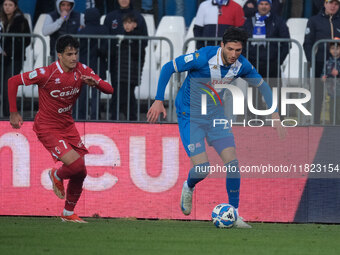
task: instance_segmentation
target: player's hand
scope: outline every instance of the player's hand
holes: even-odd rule
[[[67,11],[63,10],[60,14],[62,19],[65,20],[67,20],[69,16],[69,13]]]
[[[10,123],[12,127],[12,128],[16,129],[20,129],[21,125],[22,127],[23,121],[22,116],[17,112],[11,112],[10,115]]]
[[[274,120],[273,123],[274,128],[277,130],[278,135],[280,139],[284,139],[286,137],[287,133],[287,132],[284,126],[281,125],[281,121],[278,113],[276,112],[275,111],[272,115],[272,119]]]
[[[167,115],[166,112],[165,107],[164,109],[163,101],[157,100],[156,99],[150,108],[147,114],[147,120],[148,122],[155,123],[157,120],[160,114],[163,113],[163,118],[165,119]]]
[[[337,69],[333,68],[333,69],[331,73],[335,78],[339,73]]]
[[[96,87],[99,83],[100,82],[96,80],[91,76],[82,75],[81,78],[83,82],[92,87]]]

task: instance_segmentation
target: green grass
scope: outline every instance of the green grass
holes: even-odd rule
[[[88,224],[62,223],[59,218],[34,217],[0,217],[0,255],[15,254],[54,254],[71,255],[104,254],[131,254],[135,255],[142,254],[186,254],[190,255],[209,254],[268,254],[273,255],[286,254],[339,254],[340,230],[340,225],[302,224],[287,224],[253,223],[253,229],[216,229],[211,222],[197,221],[153,220],[109,219],[100,219],[90,218]]]

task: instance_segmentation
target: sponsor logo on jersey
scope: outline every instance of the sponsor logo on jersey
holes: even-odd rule
[[[61,83],[60,78],[56,78],[55,80],[55,84],[60,84]]]
[[[52,97],[56,98],[61,97],[65,97],[74,95],[79,93],[80,89],[78,88],[74,88],[71,90],[65,91],[55,90],[51,91],[50,94]]]
[[[29,78],[32,79],[36,77],[38,76],[36,75],[38,75],[36,70],[33,71],[29,73]]]
[[[60,108],[58,109],[58,113],[63,113],[69,111],[71,108],[72,110],[72,105],[70,105],[64,108]]]
[[[193,60],[193,56],[194,58],[193,54],[191,54],[184,57],[185,64],[186,63],[187,63]]]

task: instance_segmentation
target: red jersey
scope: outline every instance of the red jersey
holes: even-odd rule
[[[46,67],[37,68],[33,71],[21,74],[22,84],[26,85],[37,84],[39,93],[39,110],[35,118],[34,129],[37,132],[41,132],[54,130],[59,131],[63,131],[73,125],[74,121],[72,117],[72,107],[79,95],[82,86],[86,85],[81,79],[82,75],[92,76],[95,80],[99,81],[98,88],[106,93],[113,93],[113,89],[110,84],[101,80],[99,76],[95,74],[91,68],[78,62],[77,66],[69,72],[65,72],[61,67],[59,61],[57,61]],[[11,112],[17,110],[11,105]],[[9,83],[10,87],[14,85]]]

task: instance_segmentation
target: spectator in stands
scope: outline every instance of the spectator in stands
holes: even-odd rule
[[[247,0],[243,7],[244,13],[246,18],[249,18],[254,17],[257,11],[257,0]],[[271,13],[281,16],[283,5],[283,0],[272,0]]]
[[[86,8],[92,8],[94,7],[98,9],[100,13],[101,16],[106,14],[114,10],[114,4],[115,0],[86,0]]]
[[[245,30],[247,31],[250,38],[262,39],[271,38],[280,38],[285,39],[290,38],[289,30],[283,18],[271,12],[272,2],[271,0],[257,0],[257,10],[255,16],[247,19],[244,25]],[[288,43],[280,43],[280,50],[279,47],[279,43],[275,42],[270,43],[264,42],[253,42],[249,44],[248,51],[248,59],[255,67],[263,78],[280,78],[280,67],[287,55],[289,51]],[[257,93],[253,93],[253,102],[257,109],[264,109],[265,107],[261,97],[257,96]],[[270,82],[271,86],[278,84],[279,80],[276,82]],[[246,50],[243,54],[247,56]],[[268,52],[268,46],[269,48],[269,55]]]
[[[24,59],[25,61],[25,48],[29,45],[31,41],[30,37],[14,37],[14,41],[12,41],[12,37],[0,37],[0,91],[1,94],[0,101],[2,101],[3,109],[3,116],[8,118],[9,114],[9,109],[7,91],[7,82],[10,77],[17,74],[21,71]],[[0,16],[0,33],[25,33],[29,34],[30,30],[28,22],[19,8],[17,0],[5,0],[2,5]],[[1,81],[1,75],[3,69],[3,81]],[[1,48],[2,44],[4,48]],[[0,115],[1,117],[1,110]]]
[[[139,85],[142,70],[145,58],[145,51],[146,43],[141,44],[141,49],[139,49],[139,40],[132,40],[126,39],[121,42],[120,49],[120,56],[117,47],[114,53],[113,58],[114,62],[112,67],[116,72],[115,78],[113,83],[119,85],[119,112],[125,115],[127,120],[137,120],[137,104],[134,92],[135,87]],[[123,26],[125,31],[124,35],[131,36],[140,35],[137,26],[137,19],[131,11],[123,17]],[[113,97],[111,101],[112,119],[117,119],[117,98]],[[118,70],[119,74],[116,74]],[[130,106],[128,110],[128,105]]]
[[[306,29],[304,43],[303,45],[307,60],[310,65],[312,58],[312,48],[315,42],[322,39],[331,39],[335,37],[340,37],[340,21],[339,8],[340,0],[327,0],[324,2],[324,6],[317,15],[311,17],[308,21]],[[320,124],[320,118],[323,99],[323,85],[320,79],[316,79],[315,84],[315,90],[311,92],[314,93],[315,97],[314,112],[314,124]],[[315,70],[315,77],[320,78],[322,73],[323,67],[327,58],[329,54],[328,49],[326,52],[326,57],[324,54],[325,50],[324,48],[325,44],[319,44],[319,46],[315,57],[316,61]]]
[[[81,18],[81,14],[75,11],[73,11],[74,7],[74,0],[56,0],[56,10],[49,13],[46,18],[42,30],[44,36],[50,35],[50,55],[53,62],[56,58],[55,49],[56,39],[62,35],[69,34],[76,34],[84,25],[83,21]]]
[[[141,3],[141,9],[142,13],[149,14],[153,14],[153,1],[151,0],[142,0]]]
[[[107,40],[105,39],[97,40],[99,39],[90,39],[90,44],[87,38],[80,39],[79,57],[79,61],[89,66],[96,73],[103,79],[107,78],[106,77],[107,63],[106,64],[107,44]],[[89,112],[92,120],[99,119],[99,115],[100,111],[98,111],[100,105],[99,96],[99,91],[95,88],[90,88],[86,86],[82,90],[79,97],[78,101],[74,107],[73,116],[76,119],[80,120],[84,120],[88,119]],[[78,34],[83,35],[107,35],[107,28],[100,24],[100,11],[96,8],[90,8],[86,9],[84,18],[85,20],[85,27],[78,32]],[[91,102],[90,103],[87,108],[87,102]],[[99,65],[97,64],[99,59]],[[91,98],[90,95],[90,90],[91,92]]]
[[[35,25],[41,14],[47,13],[51,12],[55,10],[55,0],[36,0],[34,16],[33,20],[33,24]]]
[[[148,36],[146,23],[142,15],[138,11],[134,9],[132,1],[128,0],[118,0],[118,4],[117,9],[107,15],[103,24],[108,28],[110,35],[131,35]],[[120,107],[124,101],[127,102],[123,91],[127,92],[128,70],[127,65],[128,67],[129,56],[127,51],[123,52],[123,47],[121,49],[121,61],[126,62],[120,65],[121,70],[119,80],[117,71],[118,57],[119,46],[116,40],[111,42],[111,61],[110,65],[111,79],[111,83],[112,83],[117,94],[112,97],[111,106],[113,120],[119,120],[119,117],[116,112],[122,112]],[[141,46],[139,46],[138,39],[131,44],[131,67],[135,67],[130,74],[130,100],[134,98],[134,87],[138,85],[140,77],[136,77],[139,69],[141,72],[144,62],[144,55],[147,44],[147,40],[141,40]],[[135,17],[136,25],[132,32],[126,31],[123,24],[123,17],[128,14],[132,14]],[[127,119],[135,119],[136,112],[132,112],[132,109],[130,105],[130,114],[125,113]],[[141,56],[141,62],[138,62],[137,51],[141,50],[140,54]],[[128,50],[128,45],[123,45],[129,41],[123,41],[121,46],[125,46]],[[127,109],[127,103],[125,105],[125,109]],[[137,79],[133,78],[134,75]],[[126,86],[126,88],[122,87]]]
[[[322,75],[322,79],[324,82],[327,89],[328,94],[330,97],[330,116],[331,124],[335,123],[336,125],[340,125],[340,42],[340,38],[333,38],[339,41],[335,43],[330,43],[330,49],[329,47],[330,56],[325,65]],[[335,121],[333,120],[335,115]],[[335,112],[334,110],[335,107]]]
[[[323,0],[313,0],[313,8],[312,6],[313,11],[313,15],[315,15],[319,13],[322,8],[323,8],[324,4],[325,1]]]
[[[271,0],[257,0],[257,10],[258,10],[254,16],[246,20],[243,28],[247,31],[250,38],[262,39],[271,38],[281,38],[285,39],[290,38],[289,30],[284,19],[281,17],[271,12],[272,2]],[[258,71],[262,77],[268,77],[275,78],[280,77],[280,73],[278,72],[278,68],[283,62],[287,55],[289,50],[288,43],[280,43],[280,56],[278,56],[278,43],[274,42],[269,45],[265,42],[254,42],[249,45],[248,58],[251,63],[258,68]],[[267,47],[270,47],[269,56],[267,54]],[[257,63],[257,54],[259,54],[259,63]],[[267,58],[269,58],[269,66],[267,66]],[[269,73],[267,73],[267,67],[269,67]]]
[[[200,4],[197,13],[194,27],[193,31],[195,37],[206,37],[221,38],[225,30],[230,26],[240,27],[245,23],[243,8],[232,0],[206,0]],[[205,46],[205,41],[197,41],[196,48],[199,49]],[[214,45],[218,44],[220,40],[215,41],[217,42],[208,42],[207,45]]]

